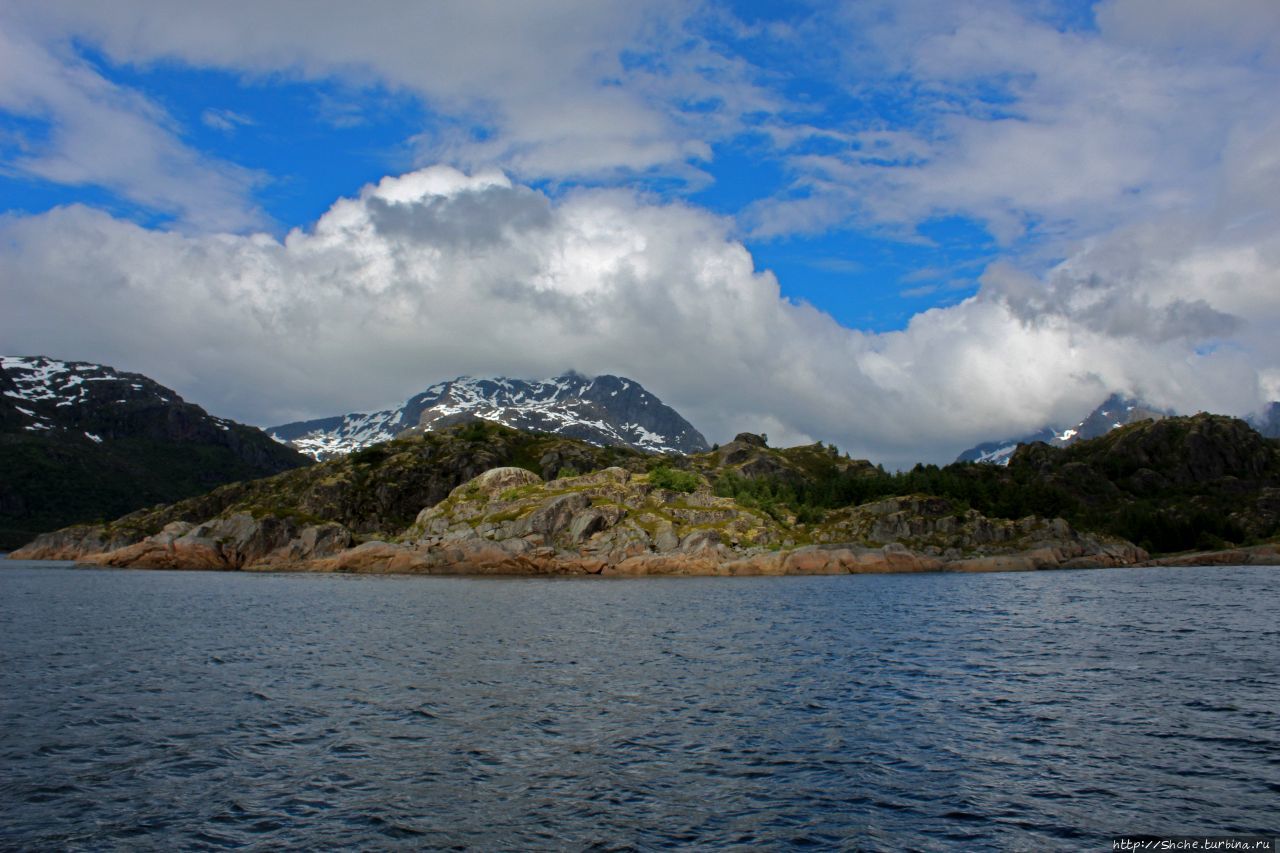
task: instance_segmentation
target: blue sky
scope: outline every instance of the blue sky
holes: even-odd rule
[[[1071,416],[1116,389],[1182,409],[1251,410],[1280,391],[1271,323],[1276,317],[1274,132],[1280,123],[1280,11],[1267,0],[901,2],[407,3],[229,3],[188,9],[151,1],[16,3],[0,15],[0,192],[6,211],[0,273],[11,306],[7,348],[104,361],[150,373],[217,412],[262,423],[390,403],[454,372],[614,371],[630,374],[690,413],[714,441],[737,424],[793,438],[834,440],[886,459],[946,458],[955,444]],[[219,353],[215,331],[188,355],[166,357],[167,335],[202,299],[236,298],[253,328],[231,316],[238,354]],[[533,318],[532,331],[498,340],[452,339],[454,327],[510,313]],[[450,234],[410,216],[415,231],[386,232],[385,204],[454,212]],[[608,332],[559,324],[553,297],[610,313]],[[147,338],[101,321],[135,302],[158,312]],[[317,337],[332,313],[362,316],[363,335]],[[91,273],[46,249],[55,239],[97,253]],[[467,321],[444,327],[434,309],[443,293]],[[721,330],[705,318],[731,316],[753,329]],[[331,270],[309,267],[320,248],[335,255]],[[384,317],[387,293],[411,316]],[[308,364],[344,381],[316,383]],[[226,251],[221,269],[198,261]],[[664,338],[674,354],[644,348]]]
[[[455,129],[458,119],[405,91],[372,79],[349,80],[329,75],[301,81],[285,67],[272,73],[246,75],[242,70],[204,67],[166,58],[142,64],[118,60],[83,38],[68,45],[73,56],[109,83],[142,96],[163,112],[181,142],[201,156],[246,168],[254,174],[245,198],[262,212],[241,231],[262,228],[278,235],[313,224],[339,197],[356,195],[364,185],[422,164],[411,140],[420,135]],[[843,132],[852,127],[920,127],[913,91],[887,86],[864,99],[827,78],[839,56],[800,56],[759,34],[747,38],[730,27],[784,26],[805,18],[804,3],[741,3],[704,10],[700,35],[748,64],[778,92],[780,119],[748,113],[738,131],[712,143],[708,155],[692,158],[677,169],[625,170],[611,175],[530,176],[529,184],[556,196],[579,186],[627,186],[666,200],[679,199],[737,220],[760,199],[808,197],[786,165],[789,157],[835,151],[848,145],[844,140],[813,138],[782,152],[757,127],[776,120],[823,131]],[[953,304],[975,292],[982,259],[992,256],[993,243],[980,218],[943,214],[913,223],[907,236],[863,225],[836,222],[814,233],[812,229],[755,236],[744,223],[740,234],[761,268],[776,272],[786,298],[808,301],[850,327],[879,331],[903,328],[912,315],[933,306]],[[80,201],[151,227],[182,225],[164,206],[139,204],[90,180],[68,184],[12,169],[0,175],[7,208],[29,214]],[[8,113],[0,125],[9,143],[7,157],[17,159],[23,148],[47,145],[52,123],[46,117]],[[624,55],[623,66],[660,70],[663,56]],[[681,105],[693,114],[717,110],[722,102],[712,95]],[[481,120],[460,129],[479,136],[493,131]],[[1087,4],[1079,4],[1080,23],[1091,23]],[[994,88],[976,96],[983,100],[999,97]],[[701,173],[691,181],[689,167]]]

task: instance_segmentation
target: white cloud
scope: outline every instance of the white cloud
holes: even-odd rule
[[[849,4],[783,25],[744,26],[726,13],[684,2],[382,3],[377,12],[333,2],[174,4],[159,0],[15,2],[0,10],[0,108],[48,125],[48,140],[8,166],[62,184],[102,186],[204,234],[152,231],[79,206],[0,223],[0,340],[14,350],[106,361],[154,375],[217,412],[261,423],[387,404],[455,373],[543,376],[566,368],[631,375],[683,410],[715,441],[754,427],[778,442],[822,438],[890,464],[946,458],[969,443],[1076,417],[1113,389],[1142,394],[1158,405],[1244,412],[1273,395],[1280,375],[1280,238],[1280,107],[1274,2],[1233,0],[1212,15],[1186,0],[1114,0],[1098,7],[1098,30],[1064,31],[1028,12],[1046,4],[922,1]],[[196,153],[158,103],[108,80],[74,49],[89,44],[117,64],[180,63],[250,76],[337,82],[347,94],[369,84],[419,97],[439,121],[415,139],[419,155],[472,169],[433,168],[382,181],[284,238],[216,233],[246,229],[260,216],[249,200],[257,175]],[[743,218],[759,237],[857,225],[909,240],[920,223],[939,214],[979,218],[1008,249],[970,300],[917,315],[905,330],[876,336],[845,329],[814,308],[784,301],[771,274],[758,274],[732,223],[683,204],[655,205],[625,191],[575,191],[554,200],[524,184],[656,174],[700,186],[713,145],[747,131],[785,156],[795,182],[789,193],[754,205]],[[823,105],[787,99],[788,64],[801,54],[809,71],[873,107],[822,116]],[[211,107],[201,120],[229,132],[243,118]],[[750,57],[771,67],[758,69],[726,47],[737,38],[759,47]],[[339,124],[361,120],[341,105],[325,109]]]
[[[770,100],[749,83],[746,63],[716,54],[684,25],[699,7],[690,0],[663,0],[641,4],[607,0],[555,0],[531,4],[484,0],[442,3],[384,0],[372,8],[331,0],[273,3],[248,0],[178,5],[160,0],[120,0],[109,5],[71,0],[56,5],[27,3],[13,16],[48,42],[74,38],[96,46],[116,62],[142,65],[171,61],[247,75],[274,75],[355,85],[377,83],[418,96],[441,119],[415,138],[423,161],[448,161],[471,169],[495,165],[526,178],[582,178],[661,169],[694,182],[706,180],[691,163],[710,156],[709,141],[735,132],[743,111],[765,109]],[[681,104],[714,101],[716,108],[684,111]]]
[[[748,213],[754,232],[762,237],[848,225],[908,230],[933,217],[959,215],[985,222],[993,235],[1010,250],[1062,256],[1071,240],[1092,236],[1139,219],[1161,216],[1203,204],[1216,192],[1219,160],[1236,133],[1280,117],[1280,78],[1275,64],[1258,58],[1276,51],[1276,3],[1266,0],[1214,4],[1135,0],[1105,4],[1099,11],[1101,31],[1064,30],[1027,12],[1029,3],[910,1],[842,6],[839,15],[813,23],[848,42],[837,76],[849,96],[895,103],[904,117],[852,111],[847,119],[804,132],[794,125],[783,140],[794,182],[785,194],[758,202]],[[1030,247],[1021,240],[1030,228],[1038,241]]]
[[[755,272],[749,252],[729,237],[731,222],[681,204],[651,205],[621,191],[578,191],[556,202],[493,171],[474,175],[439,166],[382,182],[334,205],[311,231],[294,230],[281,240],[266,236],[194,236],[154,232],[80,206],[4,220],[0,228],[0,275],[11,310],[0,319],[0,338],[14,351],[99,360],[151,374],[216,412],[263,424],[386,405],[453,374],[543,376],[568,368],[631,375],[687,415],[715,441],[742,429],[766,430],[776,443],[823,439],[890,465],[945,459],[976,440],[1077,416],[1112,389],[1139,391],[1161,404],[1245,411],[1256,406],[1279,361],[1275,280],[1280,241],[1231,243],[1220,234],[1142,228],[1091,247],[1042,280],[998,264],[985,274],[982,293],[953,307],[922,312],[902,331],[874,336],[846,329],[812,307],[783,300],[772,274]],[[1118,274],[1116,258],[1159,257]]]
[[[0,109],[48,125],[47,137],[26,146],[27,151],[6,165],[16,173],[72,186],[95,185],[107,188],[129,201],[174,217],[184,226],[213,230],[243,228],[262,224],[264,217],[248,199],[249,191],[262,177],[239,166],[206,158],[184,144],[174,123],[159,106],[136,93],[108,82],[89,64],[70,55],[55,55],[46,47],[24,36],[20,28],[0,27]]]
[[[1192,54],[1227,60],[1251,59],[1280,63],[1280,6],[1271,0],[1216,0],[1212,4],[1194,0],[1103,0],[1096,12],[1099,28],[1117,41],[1142,48],[1155,49],[1178,55]]]
[[[201,120],[203,124],[216,130],[228,133],[233,132],[238,126],[248,126],[256,123],[250,118],[232,110],[209,108],[202,111]]]

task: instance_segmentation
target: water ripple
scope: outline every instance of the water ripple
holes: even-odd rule
[[[95,571],[17,563],[0,572],[0,847],[86,849],[388,848],[637,850],[670,847],[905,849],[1103,848],[1114,833],[1270,833],[1280,824],[1280,646],[1276,624],[1280,571],[1257,568],[765,579],[494,580]]]

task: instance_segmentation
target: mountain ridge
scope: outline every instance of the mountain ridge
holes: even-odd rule
[[[46,356],[0,356],[0,503],[0,548],[16,546],[39,532],[70,523],[115,517],[136,508],[192,496],[226,482],[271,474],[308,464],[308,458],[271,440],[262,430],[212,415],[146,376],[95,363],[57,360]]]
[[[433,385],[409,398],[402,406],[373,412],[357,412],[267,427],[268,434],[321,461],[408,434],[431,431],[476,418],[520,429],[553,433],[604,446],[628,447],[646,452],[669,453],[701,452],[709,449],[706,440],[686,419],[632,379],[605,374],[590,377],[572,371],[544,380],[460,377]]]
[[[1169,417],[1175,414],[1172,410],[1158,409],[1137,398],[1113,393],[1080,421],[1069,427],[1047,426],[1019,437],[981,443],[962,452],[956,457],[955,462],[971,462],[1007,466],[1019,445],[1041,442],[1059,448],[1068,447],[1080,441],[1100,437],[1113,429],[1143,420]]]

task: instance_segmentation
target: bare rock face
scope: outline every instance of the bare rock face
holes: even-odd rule
[[[351,533],[340,525],[331,523],[299,528],[291,521],[268,517],[257,519],[247,513],[236,514],[196,525],[184,522],[172,522],[159,533],[123,547],[94,554],[79,555],[80,561],[107,566],[148,568],[238,570],[251,566],[266,567],[292,565],[298,562],[330,556],[349,548],[353,541]]]
[[[119,534],[111,534],[101,525],[77,525],[37,536],[35,540],[10,554],[10,559],[27,560],[74,560],[90,554],[113,550],[133,543],[133,538]]]
[[[713,494],[705,481],[689,494],[658,487],[646,475],[615,468],[547,481],[521,468],[495,468],[453,489],[445,500],[420,512],[414,524],[395,540],[357,543],[351,532],[336,523],[300,527],[292,521],[240,512],[196,524],[175,521],[153,536],[115,548],[85,530],[80,538],[104,551],[82,559],[104,565],[137,567],[484,575],[797,575],[937,571],[1001,571],[1134,564],[1147,556],[1129,543],[1078,534],[1062,521],[1030,518],[1017,521],[986,518],[971,510],[959,511],[944,499],[915,496],[880,501],[836,513],[818,527],[789,526],[766,514]]]
[[[493,495],[511,489],[523,486],[539,484],[543,480],[536,474],[520,467],[500,467],[486,471],[464,486],[470,490],[478,490],[487,495]]]

